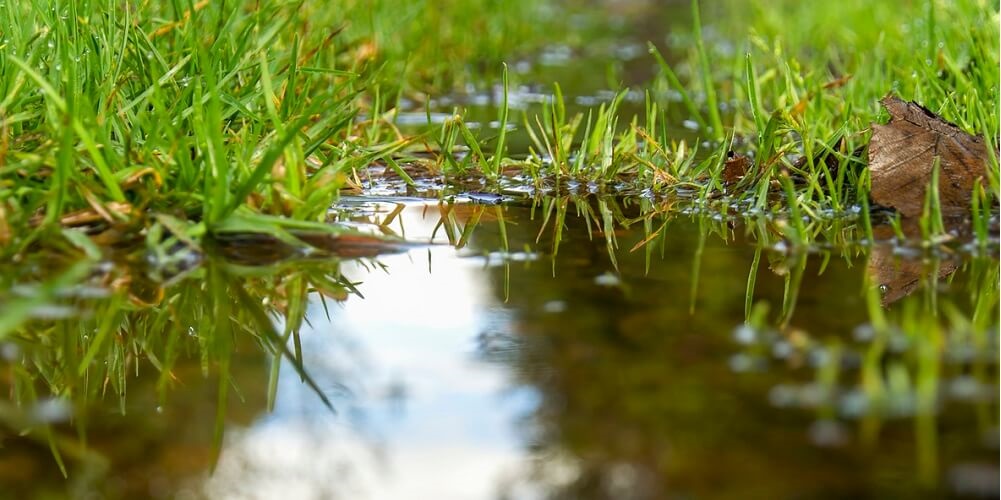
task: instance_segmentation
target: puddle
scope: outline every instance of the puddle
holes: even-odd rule
[[[342,197],[330,220],[407,241],[384,255],[360,250],[351,259],[298,255],[245,235],[220,256],[173,255],[168,272],[150,272],[132,261],[76,269],[54,256],[18,264],[0,275],[0,302],[23,303],[27,325],[4,337],[5,317],[0,322],[0,498],[348,498],[352,499],[605,498],[919,498],[998,497],[998,241],[981,250],[961,243],[931,249],[899,244],[862,244],[851,214],[832,218],[810,249],[784,241],[771,216],[735,206],[709,214],[684,192],[666,201],[645,192],[598,196],[607,186],[574,182],[534,184],[506,177],[497,188],[480,179],[417,179],[417,185],[364,177],[364,192]],[[670,60],[673,46],[685,50],[689,3],[639,1],[591,1],[609,14],[600,20],[568,16],[568,23],[594,38],[574,46],[554,45],[509,65],[519,83],[511,89],[510,155],[526,155],[531,144],[522,124],[553,101],[552,81],[562,82],[568,116],[614,99],[609,90],[647,82],[655,69],[645,45],[651,39]],[[403,98],[394,122],[407,134],[440,125],[460,106],[470,127],[488,138],[495,130],[502,89],[488,81],[430,101]],[[699,132],[680,104],[669,106],[665,118],[670,136],[697,146]],[[621,126],[643,111],[643,96],[633,92],[623,97]],[[62,282],[24,284],[14,277],[48,278],[47,270],[68,268]],[[707,42],[722,43],[707,26]],[[680,99],[663,90],[669,104]]]
[[[235,324],[218,464],[211,473],[218,405],[220,357],[204,345],[223,324],[194,309],[164,391],[153,361],[165,364],[164,329],[143,330],[138,340],[115,332],[114,341],[124,346],[129,375],[119,411],[111,379],[103,397],[47,399],[33,408],[67,444],[84,427],[91,454],[63,451],[76,493],[99,492],[107,497],[308,498],[668,498],[908,496],[997,493],[997,305],[977,305],[978,293],[997,294],[997,260],[962,260],[946,280],[920,287],[884,310],[889,329],[873,322],[865,297],[866,253],[819,251],[799,256],[759,248],[736,228],[691,216],[675,216],[648,250],[628,250],[647,237],[641,224],[614,230],[614,261],[610,258],[607,235],[570,207],[554,257],[554,226],[540,206],[482,204],[474,198],[450,205],[411,199],[347,200],[355,225],[373,225],[417,244],[403,253],[323,264],[323,272],[352,284],[358,293],[309,294],[296,350],[314,385],[304,384],[290,359],[269,353],[252,324]],[[18,497],[38,496],[63,484],[46,443],[5,432],[0,481]],[[290,289],[317,263],[293,264],[252,274],[218,266],[233,294],[250,293],[255,303],[274,304],[279,332]],[[38,360],[38,346],[16,337],[5,341],[0,382],[7,394],[17,382],[16,366],[31,372],[53,366]],[[210,258],[207,277],[183,280],[165,291],[165,304],[211,303],[198,283],[217,273]],[[941,322],[948,357],[926,352],[920,321]],[[73,300],[98,312],[85,325],[107,314],[107,297],[94,293]],[[986,328],[948,318],[976,318],[976,307],[989,307]],[[268,411],[268,379],[279,358],[273,411]],[[56,321],[55,338],[74,334],[74,320]],[[637,209],[624,200],[598,200],[628,215]],[[753,263],[758,265],[752,301],[744,296]],[[317,397],[317,389],[329,397],[333,412]],[[477,222],[457,249],[466,225]]]

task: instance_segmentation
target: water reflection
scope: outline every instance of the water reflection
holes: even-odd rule
[[[378,267],[355,262],[342,267],[345,278],[359,283],[365,298],[354,297],[327,309],[313,299],[307,313],[308,323],[300,333],[305,362],[321,388],[345,383],[348,394],[334,402],[339,414],[332,416],[292,371],[283,366],[275,409],[249,428],[230,433],[218,469],[205,488],[211,498],[273,498],[290,494],[296,498],[491,498],[513,477],[519,456],[511,417],[533,403],[530,394],[506,391],[507,376],[502,368],[476,360],[476,336],[488,326],[503,327],[508,317],[490,296],[482,259],[460,258],[450,246],[430,246],[425,250],[380,259]],[[400,217],[412,239],[430,240],[437,218],[423,217],[419,206]]]
[[[908,350],[897,337],[890,359],[879,354],[866,297],[866,256],[794,253],[769,249],[751,301],[791,308],[745,323],[747,265],[760,260],[741,232],[722,229],[724,240],[705,237],[707,226],[682,219],[670,224],[651,262],[645,252],[613,251],[599,222],[589,231],[584,217],[565,216],[560,234],[544,230],[545,208],[509,207],[447,205],[373,208],[370,220],[406,233],[411,240],[458,244],[460,252],[441,246],[381,260],[389,272],[360,265],[345,273],[361,282],[366,299],[349,299],[324,329],[355,339],[371,371],[363,378],[383,385],[355,390],[350,437],[335,438],[329,449],[343,451],[344,444],[367,436],[348,463],[370,473],[352,497],[545,497],[549,498],[788,497],[833,498],[863,494],[919,496],[939,491],[939,459],[946,475],[964,477],[959,492],[996,492],[997,475],[988,474],[992,444],[943,453],[928,432],[940,409],[928,412],[920,359],[914,387],[893,380],[910,371]],[[981,418],[997,403],[978,387],[997,383],[982,370],[996,361],[988,355],[974,378],[962,375],[971,365],[963,361],[938,368],[943,379],[979,394],[957,408],[946,392],[948,426],[967,429],[967,440],[993,439],[998,422]],[[340,436],[331,422],[301,431],[291,442],[309,442],[314,435]],[[616,245],[626,249],[649,236],[644,231],[615,229]],[[297,484],[326,484],[329,474],[305,475],[298,466]],[[964,309],[962,294],[932,287],[932,292]],[[316,344],[307,350],[329,359],[339,357]],[[884,381],[881,395],[872,393],[873,376]],[[496,251],[499,247],[532,249],[528,254]],[[888,373],[865,366],[875,356]],[[607,210],[635,216],[628,204]],[[308,456],[323,456],[328,445],[319,444]],[[456,471],[455,480],[438,481],[443,471]],[[235,468],[237,481],[246,481],[246,472]],[[560,256],[550,265],[545,258],[555,251]],[[579,214],[605,209],[576,207]],[[972,282],[971,290],[992,289]]]
[[[126,292],[70,303],[93,313],[77,322],[40,322],[5,343],[2,385],[20,398],[32,379],[39,395],[54,393],[72,402],[73,421],[26,424],[4,420],[0,479],[21,497],[40,496],[39,483],[61,484],[44,432],[54,432],[78,494],[97,490],[109,497],[166,496],[340,498],[461,498],[886,497],[997,494],[997,260],[955,259],[955,273],[940,281],[932,258],[911,294],[883,307],[871,259],[858,246],[795,248],[767,225],[669,212],[644,220],[652,201],[563,197],[502,205],[405,201],[356,205],[348,214],[357,225],[403,236],[415,244],[406,253],[342,262],[293,261],[276,268],[250,268],[209,260],[192,277],[160,290],[155,306],[126,305]],[[118,322],[82,379],[43,375],[75,372],[93,341],[74,336],[99,332],[109,313]],[[62,350],[38,349],[47,338],[78,339]],[[89,462],[78,452],[77,430],[88,437]],[[119,400],[101,387],[128,388]],[[222,444],[213,473],[213,442]],[[26,441],[12,430],[31,428]],[[5,472],[24,469],[24,480]],[[59,356],[78,356],[67,366]],[[329,397],[333,413],[317,395]]]

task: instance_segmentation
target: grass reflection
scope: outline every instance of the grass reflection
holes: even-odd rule
[[[24,435],[47,444],[65,476],[64,454],[76,459],[93,458],[87,439],[92,409],[115,405],[119,414],[126,415],[130,381],[151,370],[157,373],[155,389],[158,408],[169,407],[171,391],[186,383],[177,366],[183,360],[198,359],[202,377],[217,380],[215,420],[211,462],[215,462],[224,432],[228,404],[235,391],[241,397],[231,374],[231,357],[241,349],[250,348],[272,358],[267,391],[268,408],[273,406],[280,358],[285,358],[324,403],[333,410],[327,394],[316,385],[305,369],[298,339],[307,294],[316,293],[327,299],[344,300],[354,287],[340,276],[338,260],[286,262],[263,268],[248,267],[210,258],[169,283],[151,281],[143,267],[111,266],[84,260],[36,285],[14,283],[7,289],[4,316],[7,320],[3,385],[8,389],[3,434]],[[68,407],[63,415],[51,420],[32,418],[49,400]],[[19,278],[25,281],[45,273],[34,261],[25,268],[39,271]],[[276,323],[284,325],[284,330],[276,330]]]
[[[363,223],[389,237],[406,237],[411,244],[449,244],[462,257],[482,256],[496,295],[515,318],[513,326],[479,348],[484,357],[509,367],[515,384],[539,393],[539,405],[526,415],[525,442],[536,465],[528,472],[556,498],[599,496],[652,497],[666,491],[699,495],[854,494],[864,490],[897,495],[943,492],[942,478],[962,462],[993,462],[979,442],[996,433],[998,264],[992,248],[967,247],[959,237],[934,246],[908,243],[876,217],[844,219],[825,228],[795,228],[784,217],[704,214],[691,201],[568,194],[497,204],[459,202],[377,205],[345,212],[343,222]],[[233,236],[195,264],[165,269],[128,255],[111,265],[76,254],[35,259],[4,271],[2,385],[10,396],[0,406],[0,433],[24,446],[46,448],[71,478],[110,473],[105,444],[108,421],[128,412],[131,393],[171,414],[174,399],[198,378],[205,387],[196,397],[214,400],[213,413],[185,425],[205,429],[204,464],[215,463],[227,422],[255,401],[257,410],[273,409],[282,357],[322,400],[333,396],[310,380],[300,337],[310,293],[335,302],[365,289],[340,275],[340,260],[270,253],[266,242]],[[264,369],[251,376],[235,374],[238,356],[253,356]],[[787,482],[755,480],[762,477],[793,477]]]

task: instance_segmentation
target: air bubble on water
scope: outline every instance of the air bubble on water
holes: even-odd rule
[[[600,286],[614,287],[621,285],[621,279],[615,274],[610,272],[606,272],[594,278],[594,283]]]
[[[749,372],[759,368],[759,360],[749,355],[743,353],[739,353],[730,357],[728,364],[731,370],[736,373],[740,373]]]
[[[777,341],[772,347],[772,353],[775,358],[780,359],[785,359],[792,355],[794,350],[792,346],[789,342],[785,341]]]
[[[864,324],[856,327],[853,331],[853,337],[856,341],[860,342],[864,342],[869,341],[875,336],[875,331],[871,324]]]
[[[189,326],[188,329],[188,335],[192,337],[198,336],[197,335],[195,329],[191,326]]]
[[[955,399],[973,401],[979,399],[985,392],[980,384],[975,378],[968,376],[962,376],[956,378],[949,382],[947,386],[949,395]]]
[[[800,389],[798,401],[802,406],[809,408],[813,408],[817,407],[825,402],[828,396],[828,390],[820,384],[812,383],[804,386]]]
[[[797,388],[786,385],[777,385],[769,391],[768,399],[773,406],[780,407],[789,407],[796,403],[797,397]]]
[[[736,328],[734,332],[734,339],[739,343],[747,345],[754,343],[757,338],[757,334],[755,330],[748,325],[744,324]]]
[[[553,314],[564,312],[566,310],[567,306],[566,302],[559,300],[554,300],[546,302],[543,306],[543,310],[548,313]]]
[[[849,436],[847,431],[842,424],[834,420],[819,420],[813,423],[809,430],[809,435],[810,439],[815,445],[823,447],[837,447],[842,446],[847,443]]]
[[[840,398],[839,409],[842,414],[850,418],[856,418],[865,414],[869,409],[869,400],[865,393],[856,390],[845,394]]]
[[[51,398],[38,401],[32,409],[31,413],[34,420],[41,423],[54,423],[64,421],[70,416],[70,407],[68,403],[61,399]]]
[[[816,367],[825,366],[829,364],[832,360],[832,356],[828,350],[822,348],[818,348],[810,352],[809,357],[810,362],[812,366]]]

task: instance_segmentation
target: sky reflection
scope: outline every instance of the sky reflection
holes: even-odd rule
[[[323,390],[342,394],[334,399],[338,412],[333,416],[283,359],[275,409],[246,429],[229,428],[218,468],[204,488],[211,498],[493,498],[516,494],[520,498],[534,496],[515,483],[523,460],[517,433],[518,416],[529,412],[536,398],[529,390],[509,390],[506,369],[478,358],[477,339],[489,320],[491,329],[507,317],[490,293],[483,259],[461,257],[449,246],[432,246],[378,260],[384,269],[362,263],[346,263],[344,272],[366,298],[354,296],[342,304],[328,301],[329,319],[321,301],[314,295],[301,336],[306,367]],[[409,239],[428,241],[435,223],[416,206],[403,212]]]

